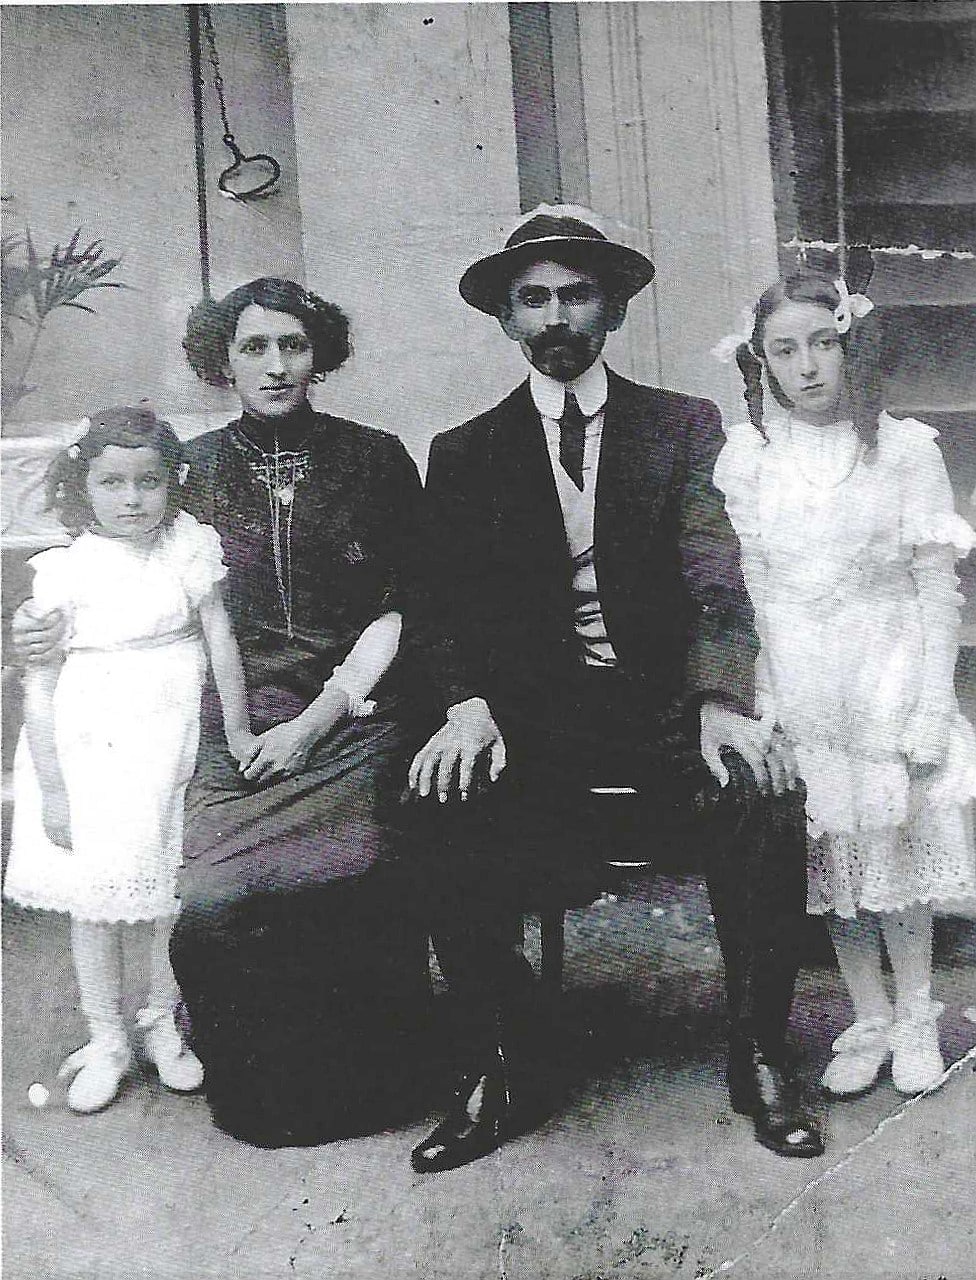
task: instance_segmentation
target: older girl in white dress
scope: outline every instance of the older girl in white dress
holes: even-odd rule
[[[731,427],[714,475],[743,548],[743,567],[762,641],[757,708],[781,752],[791,756],[807,790],[809,911],[827,914],[840,968],[853,1002],[855,1021],[836,1041],[822,1083],[833,1095],[848,1096],[871,1087],[890,1060],[895,1088],[912,1095],[936,1082],[944,1070],[936,1023],[944,1008],[931,995],[932,905],[971,909],[976,897],[971,801],[976,792],[976,736],[958,709],[954,687],[961,601],[953,562],[973,549],[976,534],[957,512],[934,428],[877,411],[876,336],[870,301],[818,272],[802,271],[766,291],[757,304],[750,334],[732,346],[745,380],[750,422]],[[882,936],[894,973],[895,1001],[892,1008],[881,973]],[[764,406],[763,379],[776,403]]]
[[[150,923],[150,999],[138,1015],[145,1054],[165,1085],[181,1092],[201,1085],[203,1067],[181,1040],[172,1016],[179,996],[167,950],[177,906],[175,888],[182,847],[184,792],[194,770],[199,734],[201,692],[209,649],[231,749],[242,754],[250,743],[241,662],[217,586],[226,573],[216,530],[201,524],[178,506],[181,447],[172,429],[145,406],[104,410],[92,417],[86,435],[56,458],[48,475],[49,500],[75,540],[32,557],[34,611],[61,610],[70,619],[65,651],[26,670],[25,725],[15,756],[15,813],[4,896],[24,906],[70,913],[73,962],[91,1040],[62,1066],[61,1077],[74,1076],[66,1098],[71,1109],[87,1114],[112,1102],[133,1060],[121,1007],[122,924]]]

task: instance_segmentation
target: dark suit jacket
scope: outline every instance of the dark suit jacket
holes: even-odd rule
[[[596,494],[594,550],[599,595],[608,632],[622,671],[632,677],[648,712],[663,712],[679,703],[691,708],[712,695],[750,713],[753,705],[753,670],[757,645],[751,609],[741,576],[737,542],[711,478],[722,436],[719,411],[711,402],[633,383],[610,371]],[[430,529],[431,600],[437,634],[432,676],[445,707],[472,695],[486,697],[504,733],[506,715],[558,699],[561,685],[583,661],[574,623],[571,561],[541,421],[526,381],[496,407],[433,440],[426,488]]]

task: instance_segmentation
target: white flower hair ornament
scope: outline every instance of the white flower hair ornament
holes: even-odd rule
[[[190,469],[189,463],[184,462],[179,465],[177,471],[177,480],[180,487],[184,486],[188,477]]]
[[[833,282],[839,297],[839,303],[834,312],[834,319],[838,334],[844,335],[850,330],[853,318],[861,319],[874,309],[874,303],[862,293],[849,293],[847,285],[842,277]]]
[[[740,312],[738,330],[725,336],[714,346],[710,350],[709,354],[721,363],[731,363],[735,358],[738,349],[742,344],[750,346],[756,319],[754,307],[744,306]]]
[[[91,427],[91,418],[87,416],[81,419],[74,430],[75,440],[65,448],[66,455],[76,462],[81,456],[81,452],[79,442],[89,431]]]

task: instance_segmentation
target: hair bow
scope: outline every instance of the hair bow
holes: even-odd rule
[[[839,303],[834,312],[835,325],[839,334],[845,334],[850,330],[853,318],[862,318],[874,309],[874,303],[862,293],[849,293],[846,282],[842,277],[834,281],[834,286],[839,296]]]
[[[81,450],[79,442],[87,435],[91,428],[91,421],[90,417],[86,416],[79,421],[75,430],[75,441],[66,447],[65,451],[68,457],[75,461],[81,458]]]
[[[710,355],[722,363],[731,363],[735,358],[738,348],[742,345],[750,345],[755,325],[755,312],[752,307],[746,306],[741,309],[739,319],[739,329],[722,338],[710,351]]]

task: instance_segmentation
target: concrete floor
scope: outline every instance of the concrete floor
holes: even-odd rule
[[[942,1024],[944,1049],[961,1063],[933,1095],[906,1103],[888,1081],[862,1099],[829,1106],[829,1150],[816,1161],[778,1159],[755,1143],[749,1122],[730,1113],[723,1085],[720,966],[705,895],[697,880],[661,879],[623,900],[572,914],[568,922],[566,989],[553,1046],[571,1080],[567,1100],[550,1123],[473,1166],[436,1177],[413,1175],[407,1157],[433,1117],[419,1117],[412,1128],[310,1149],[263,1151],[241,1145],[212,1127],[203,1097],[177,1098],[142,1076],[131,1081],[116,1104],[95,1118],[74,1117],[51,1081],[62,1058],[83,1039],[62,920],[7,910],[4,933],[4,1275],[7,1280],[260,1280],[303,1276],[347,1280],[617,1280],[725,1276],[743,1280],[826,1277],[832,1280],[971,1280],[976,1274],[976,1215],[973,1204],[976,1134],[976,1076],[973,1072],[976,1025],[962,1011],[976,1003],[976,925],[944,921],[938,933],[936,990],[948,1007]],[[815,1075],[849,1016],[834,970],[814,964],[801,976],[793,1027]],[[53,1087],[47,1107],[32,1109],[25,1094],[34,1079]],[[530,925],[526,951],[537,958],[537,935]]]

